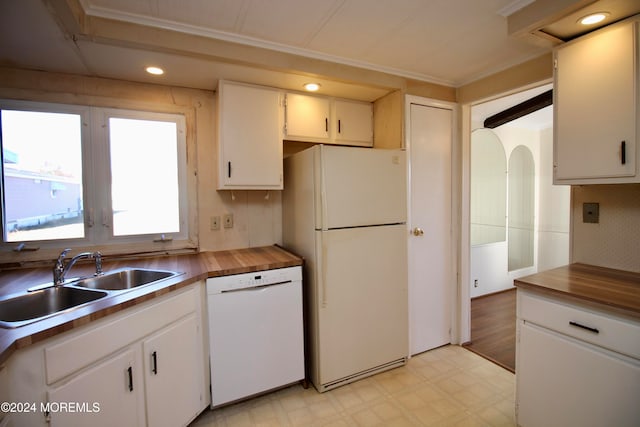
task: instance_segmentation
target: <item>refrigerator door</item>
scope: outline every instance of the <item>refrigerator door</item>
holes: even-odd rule
[[[319,259],[313,299],[317,311],[316,342],[312,364],[314,385],[321,391],[340,381],[378,369],[393,362],[404,361],[408,353],[407,237],[405,225],[392,225],[333,230],[317,233]]]
[[[339,228],[385,224],[406,223],[406,158],[405,151],[332,146],[316,146],[320,154],[317,158],[316,165],[316,185],[320,187],[317,195],[321,200],[316,202],[316,218],[321,220],[316,222],[316,229],[325,230]]]

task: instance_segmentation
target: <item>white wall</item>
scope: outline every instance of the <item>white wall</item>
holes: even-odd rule
[[[570,191],[568,186],[556,186],[552,185],[553,175],[553,128],[548,128],[540,132],[540,166],[539,183],[540,189],[539,193],[538,248],[538,271],[542,271],[569,264],[570,226]]]

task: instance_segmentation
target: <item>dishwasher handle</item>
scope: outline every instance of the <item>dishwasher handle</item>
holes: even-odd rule
[[[255,291],[259,291],[269,287],[292,283],[292,280],[283,281],[266,284],[259,285],[240,288],[232,289],[226,289],[219,292],[221,293],[230,293],[247,291],[251,292]]]

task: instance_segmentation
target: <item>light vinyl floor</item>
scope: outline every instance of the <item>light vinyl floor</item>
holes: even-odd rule
[[[459,346],[449,345],[412,357],[406,365],[341,387],[321,394],[311,387],[305,390],[299,384],[229,406],[203,412],[191,425],[192,427],[219,426],[225,427],[254,426],[472,426],[515,426],[514,405],[515,375],[503,368]]]

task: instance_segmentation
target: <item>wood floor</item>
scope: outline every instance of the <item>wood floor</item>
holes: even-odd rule
[[[516,320],[516,289],[475,298],[471,302],[471,343],[465,344],[466,348],[494,362],[510,371],[515,373],[515,342]]]

